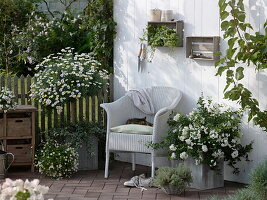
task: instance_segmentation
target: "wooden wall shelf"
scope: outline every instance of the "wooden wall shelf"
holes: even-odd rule
[[[5,113],[0,109],[0,138],[3,142],[5,151],[13,153],[15,157],[14,163],[11,165],[16,166],[27,166],[27,165],[31,166],[31,170],[34,171],[34,165],[35,143],[35,113],[37,109],[32,106],[17,106],[17,108],[9,111]]]
[[[182,21],[176,21],[160,22],[153,22],[149,21],[148,24],[149,25],[160,27],[161,26],[166,26],[174,30],[178,34],[180,43],[179,44],[177,47],[183,47],[184,30],[184,22]]]
[[[186,57],[189,58],[196,60],[200,60],[215,61],[221,58],[217,55],[215,54],[218,53],[220,50],[220,37],[218,36],[198,36],[196,37],[187,37],[186,40]]]

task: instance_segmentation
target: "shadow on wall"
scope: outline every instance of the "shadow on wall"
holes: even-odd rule
[[[128,52],[127,51],[131,38],[130,36],[132,31],[130,28],[130,22],[134,20],[134,16],[133,14],[128,12],[128,11],[130,7],[130,3],[133,1],[129,1],[117,0],[118,1],[114,1],[114,21],[119,22],[117,25],[117,37],[115,38],[114,51],[114,74],[117,76],[114,76],[114,87],[116,88],[115,93],[115,98],[117,98],[121,96],[127,91],[128,77],[128,55],[127,57]],[[123,18],[123,20],[119,19]],[[128,27],[127,29],[124,27]]]

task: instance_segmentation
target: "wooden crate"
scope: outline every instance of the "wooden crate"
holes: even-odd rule
[[[206,60],[215,61],[221,58],[217,54],[220,50],[220,37],[218,36],[199,36],[197,37],[187,37],[186,40],[186,57],[189,58],[196,60]]]
[[[4,135],[4,122],[3,118],[1,119],[0,117],[0,137],[3,137]]]
[[[10,110],[6,113],[0,110],[0,116],[1,124],[0,128],[3,133],[0,139],[3,141],[5,151],[13,153],[15,157],[15,161],[13,162],[12,166],[31,166],[31,170],[34,171],[34,164],[35,142],[35,116],[36,108],[32,106],[28,105],[18,105],[15,110]]]
[[[10,137],[15,137],[30,136],[32,135],[31,126],[32,123],[31,118],[7,118],[7,136]]]
[[[14,163],[14,164],[21,163],[31,163],[32,161],[32,145],[30,144],[16,144],[14,145],[7,145],[7,152],[11,152],[13,153],[15,158]]]

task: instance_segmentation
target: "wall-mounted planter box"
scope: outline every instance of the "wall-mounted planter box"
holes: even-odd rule
[[[221,58],[215,54],[220,51],[220,37],[218,36],[208,37],[210,36],[205,36],[203,37],[187,37],[186,40],[186,57],[189,58],[197,60],[206,60],[215,61]]]
[[[183,43],[184,29],[184,22],[182,21],[170,21],[166,22],[148,22],[148,27],[149,25],[158,27],[162,26],[166,26],[172,29],[178,34],[179,38],[179,45],[176,47],[183,47]]]

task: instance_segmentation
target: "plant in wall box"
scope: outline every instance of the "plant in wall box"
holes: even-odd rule
[[[18,103],[14,102],[13,98],[15,97],[13,93],[13,92],[6,88],[1,88],[0,93],[0,110],[4,110],[4,112],[6,112],[11,109],[14,109]]]
[[[36,80],[31,86],[31,97],[49,108],[56,108],[59,114],[62,111],[64,103],[68,102],[72,102],[78,98],[97,94],[104,85],[106,84],[108,77],[107,71],[99,69],[99,64],[94,58],[91,54],[81,53],[83,54],[73,53],[73,48],[67,48],[58,53],[55,55],[51,55],[45,58],[44,61],[37,65],[35,69],[39,71],[35,74]]]
[[[238,173],[239,169],[236,167],[236,163],[241,160],[242,156],[248,159],[248,154],[252,148],[252,143],[242,146],[240,139],[242,136],[239,126],[241,122],[242,112],[233,110],[224,105],[213,103],[212,100],[204,99],[202,95],[198,101],[198,107],[193,111],[187,115],[176,114],[174,117],[169,120],[170,129],[167,137],[162,146],[169,146],[169,153],[170,159],[177,159],[186,160],[190,156],[195,160],[195,164],[198,165],[202,163],[208,165],[213,170],[218,170],[220,161],[223,160],[227,161],[229,166],[234,168],[234,173]]]
[[[151,53],[149,61],[151,62],[154,56],[156,48],[162,46],[164,46],[170,48],[170,52],[173,51],[174,47],[178,46],[180,41],[179,42],[179,37],[175,30],[166,26],[160,26],[148,25],[146,29],[146,31],[145,29],[143,35],[140,39],[141,42],[146,41],[150,47],[151,49]]]
[[[40,173],[53,178],[60,179],[62,178],[69,177],[78,170],[78,152],[67,143],[63,144],[59,144],[57,141],[53,140],[47,140],[42,146],[40,150],[37,152],[36,161],[36,166],[38,169]]]
[[[154,184],[159,187],[160,187],[168,194],[180,194],[189,186],[192,181],[192,178],[190,169],[184,165],[180,165],[175,168],[167,167],[159,168],[156,173],[156,176],[154,180]]]

